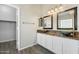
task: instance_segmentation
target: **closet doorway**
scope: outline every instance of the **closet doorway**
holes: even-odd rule
[[[18,53],[18,48],[17,44],[18,38],[18,29],[17,31],[18,25],[18,20],[17,9],[14,7],[10,5],[0,4],[0,54],[8,54],[13,53],[11,54]]]

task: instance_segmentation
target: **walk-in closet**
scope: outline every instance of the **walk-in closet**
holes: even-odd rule
[[[16,8],[14,8],[8,5],[0,4],[0,53],[13,53],[11,52],[16,53]]]

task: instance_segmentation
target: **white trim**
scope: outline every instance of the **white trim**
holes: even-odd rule
[[[14,41],[16,39],[14,39],[10,40],[0,41],[1,43],[5,42]]]
[[[18,29],[17,27],[18,31],[18,40],[16,41],[18,41],[17,45],[18,47],[18,51],[20,48],[20,43],[21,45],[20,40],[21,35],[20,37],[21,33],[21,29],[20,31],[21,25],[20,14],[20,8],[18,8]]]
[[[5,21],[12,22],[16,22],[16,20],[1,20],[0,18],[0,21]]]
[[[19,49],[20,52],[22,50],[33,46],[37,44],[35,43],[30,45],[29,45],[25,47]]]

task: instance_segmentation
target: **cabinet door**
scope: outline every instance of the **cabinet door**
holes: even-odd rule
[[[46,43],[45,40],[46,42],[45,38],[46,39],[45,37],[47,37],[43,34],[38,33],[37,36],[37,43],[42,46],[45,47],[46,47]]]
[[[41,42],[41,36],[38,32],[37,34],[37,42],[40,46]]]
[[[46,38],[46,48],[51,51],[52,51],[53,47],[52,43],[53,39],[52,41],[52,36],[47,35]]]
[[[62,38],[54,36],[53,36],[52,40],[53,38],[53,51],[52,49],[53,52],[58,54],[62,54]]]
[[[78,48],[79,50],[78,44],[79,42],[77,40],[69,39],[64,39],[63,42],[63,54],[78,54],[79,53]]]
[[[52,36],[44,34],[42,34],[38,33],[37,36],[37,43],[47,49],[51,51],[52,51]]]

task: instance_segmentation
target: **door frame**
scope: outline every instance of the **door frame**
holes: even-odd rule
[[[16,48],[19,52],[20,48],[20,8],[18,6],[11,4],[3,4],[9,6],[16,9]]]

